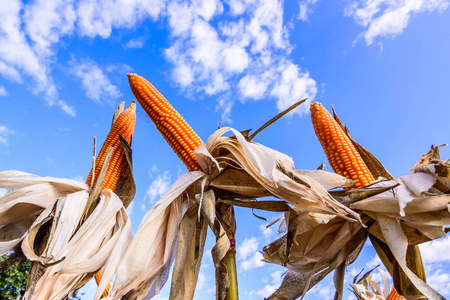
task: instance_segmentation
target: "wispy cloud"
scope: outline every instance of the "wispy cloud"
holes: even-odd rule
[[[19,83],[30,82],[30,88],[33,93],[42,95],[48,105],[52,106],[57,105],[67,114],[74,115],[74,109],[58,98],[58,92],[51,76],[52,57],[56,53],[52,47],[59,39],[60,35],[70,31],[74,20],[66,8],[71,6],[70,1],[35,1],[27,6],[17,0],[12,0],[0,7],[0,74],[5,78]]]
[[[81,79],[84,90],[87,97],[96,101],[105,101],[112,104],[113,99],[117,99],[122,95],[120,91],[116,86],[112,84],[110,80],[99,66],[95,62],[90,59],[84,59],[80,61],[76,61],[73,57],[69,63],[71,72],[72,73]]]
[[[247,271],[264,265],[263,258],[262,254],[258,251],[259,243],[257,237],[251,237],[249,238],[245,238],[244,240],[237,249],[237,260],[241,262],[240,267],[243,271]]]
[[[151,0],[147,1],[137,0],[130,0],[126,1],[116,0],[107,1],[99,0],[79,0],[76,10],[78,28],[80,31],[81,35],[92,37],[100,36],[104,38],[110,37],[113,28],[134,28],[139,23],[147,19],[157,20],[165,8],[166,1],[160,0]]]
[[[20,0],[12,0],[0,10],[0,75],[19,83],[29,82],[26,77],[33,78],[32,92],[43,94],[47,104],[59,106],[66,114],[75,116],[75,109],[59,98],[57,88],[51,75],[58,50],[58,43],[64,37],[74,35],[109,38],[114,28],[136,28],[146,20],[158,21],[165,20],[171,37],[169,46],[165,51],[165,57],[172,66],[170,74],[179,87],[190,92],[218,96],[217,110],[221,112],[223,122],[231,122],[233,102],[237,100],[244,102],[249,100],[274,99],[280,111],[293,102],[308,96],[312,100],[317,92],[316,83],[307,71],[303,70],[290,59],[290,53],[293,47],[289,41],[289,29],[283,22],[283,0],[227,0],[222,2],[218,0],[202,0],[189,2],[154,0],[150,1],[132,0],[126,2],[117,0],[105,1],[100,0],[88,1],[39,0],[24,5]],[[95,62],[88,60],[74,63],[72,67],[76,75],[80,77],[87,96],[97,101],[104,98],[115,99],[120,93]],[[146,42],[144,36],[127,41],[125,48],[140,48]],[[318,0],[304,0],[298,4],[312,5]],[[104,85],[90,83],[89,78],[100,80]],[[305,104],[295,112],[300,114],[307,111]],[[231,92],[231,96],[226,102],[222,96]],[[287,86],[288,91],[280,91]]]
[[[335,290],[333,285],[331,283],[327,285],[323,284],[319,284],[314,287],[310,290],[310,294],[315,294],[317,299],[329,300],[334,299]]]
[[[435,263],[450,262],[450,252],[447,250],[450,249],[450,237],[446,237],[441,239],[432,241],[428,243],[420,244],[420,250],[425,264]]]
[[[262,233],[264,237],[265,243],[270,242],[273,234],[273,229],[270,227],[266,228],[266,226],[265,224],[261,224],[259,228]]]
[[[450,274],[447,269],[439,269],[430,275],[429,273],[427,276],[427,281],[430,286],[437,290],[442,294],[445,295],[449,295],[450,293]]]
[[[1,126],[0,124],[0,144],[4,144],[2,145],[7,146],[9,145],[8,140],[8,136],[16,134],[16,131],[10,129],[5,126]]]
[[[256,292],[256,294],[264,298],[269,296],[281,285],[282,279],[282,273],[285,271],[281,271],[279,270],[272,273],[271,274],[271,283],[266,285],[264,288]]]
[[[10,94],[6,91],[5,87],[1,86],[0,87],[0,96],[7,96]]]
[[[371,45],[376,37],[393,37],[402,33],[409,23],[411,18],[420,13],[437,11],[442,12],[447,9],[450,3],[448,0],[419,1],[415,0],[351,0],[345,10],[345,15],[353,18],[357,24],[361,25],[366,28],[358,38],[363,37],[367,45]]]
[[[309,15],[313,13],[313,6],[319,1],[317,0],[300,0],[299,2],[298,0],[299,8],[299,13],[298,18],[303,21],[308,22],[308,19]]]
[[[128,215],[131,217],[133,214],[134,210],[135,202],[132,201],[129,205],[126,210],[127,210]]]
[[[145,42],[145,38],[144,37],[140,37],[138,38],[132,39],[127,42],[125,46],[125,48],[130,49],[142,48],[144,46]]]
[[[233,90],[234,96],[227,99],[238,99],[243,102],[268,98],[275,99],[280,110],[301,99],[308,97],[312,100],[317,92],[316,84],[307,71],[302,70],[288,58],[292,47],[288,41],[289,31],[283,22],[283,2],[275,0],[264,0],[242,1],[226,1],[226,6],[217,1],[209,1],[208,9],[203,9],[205,2],[182,3],[174,2],[168,5],[169,28],[174,39],[173,45],[166,50],[166,57],[173,65],[172,77],[181,87],[210,95],[222,95]],[[223,109],[222,120],[231,122],[231,109],[233,100],[224,101],[220,96],[217,109]],[[295,112],[298,113],[306,112],[306,105]],[[285,87],[289,88],[287,92],[280,91]],[[218,22],[219,27],[212,26]],[[274,88],[278,91],[271,92]]]
[[[151,205],[155,203],[169,188],[172,182],[171,180],[172,176],[170,172],[168,171],[164,171],[161,175],[161,173],[156,176],[156,177],[152,182],[147,189],[146,194],[146,198],[150,199],[149,200],[149,204]],[[146,210],[146,206],[145,202],[141,208],[142,210]],[[151,175],[152,178],[155,175]]]

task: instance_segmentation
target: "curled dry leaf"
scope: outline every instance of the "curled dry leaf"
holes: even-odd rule
[[[86,283],[86,276],[90,279],[105,263],[117,241],[123,235],[131,241],[131,230],[130,221],[122,202],[115,194],[108,190],[102,191],[98,205],[80,228],[77,228],[89,196],[88,191],[85,190],[60,198],[42,212],[31,227],[22,244],[22,250],[29,259],[39,262],[46,267],[42,276],[36,284],[33,291],[28,290],[25,296],[32,293],[33,298],[44,299],[61,299],[71,294],[79,287],[80,283]],[[43,253],[36,253],[35,240],[40,228],[48,222],[52,222],[49,237]]]
[[[14,189],[14,191],[6,194],[0,198],[0,254],[4,254],[13,250],[16,245],[21,242],[29,228],[34,221],[41,212],[59,198],[68,194],[89,189],[86,184],[73,180],[50,177],[42,177],[27,173],[18,171],[5,171],[0,173],[0,188]]]

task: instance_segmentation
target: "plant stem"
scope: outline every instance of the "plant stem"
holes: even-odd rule
[[[239,299],[238,290],[237,271],[236,266],[236,251],[234,248],[230,248],[223,260],[224,263],[227,269],[228,274],[230,283],[229,290],[228,290],[226,299],[229,300],[237,300]]]

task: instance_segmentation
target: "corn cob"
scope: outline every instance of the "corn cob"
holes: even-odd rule
[[[398,294],[397,290],[394,288],[393,288],[390,293],[386,299],[387,300],[405,300],[405,296],[404,298],[403,296]]]
[[[101,278],[103,274],[103,269],[100,269],[100,271],[96,273],[94,277],[98,286],[99,282],[100,283]],[[109,290],[111,289],[112,285],[113,284],[109,283],[103,292],[101,296],[102,298],[108,296]]]
[[[313,126],[316,134],[325,152],[332,169],[338,174],[356,182],[351,188],[357,188],[366,185],[375,180],[361,157],[359,153],[346,134],[326,109],[319,103],[316,102],[310,106]]]
[[[96,160],[97,166],[95,169],[95,174],[94,179],[97,178],[101,169],[108,150],[112,146],[114,149],[102,188],[103,189],[109,189],[113,191],[118,183],[120,174],[126,159],[125,154],[120,141],[119,134],[120,134],[130,143],[135,128],[136,116],[135,112],[136,106],[134,100],[119,116],[112,126],[112,127],[102,147]],[[103,273],[103,268],[94,276],[98,286]],[[107,296],[112,285],[110,282],[103,292],[101,297],[105,297]],[[86,182],[90,186],[92,177],[92,168]]]
[[[193,153],[194,150],[202,144],[202,141],[182,117],[162,95],[158,92],[154,86],[141,76],[134,74],[127,74],[131,89],[136,98],[167,142],[190,171],[201,170],[200,166]]]
[[[108,189],[114,191],[115,187],[119,180],[120,173],[125,163],[126,159],[125,154],[120,141],[119,134],[120,134],[130,143],[135,128],[136,116],[135,112],[136,106],[135,102],[132,102],[119,116],[113,125],[102,147],[96,160],[95,177],[95,180],[98,176],[109,148],[110,147],[114,148],[109,167],[101,190]],[[86,183],[90,186],[92,175],[92,168],[86,181]]]

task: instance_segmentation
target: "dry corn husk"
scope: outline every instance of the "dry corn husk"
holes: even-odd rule
[[[124,244],[131,242],[131,223],[121,200],[109,190],[104,190],[100,196],[99,202],[93,212],[81,226],[77,228],[89,197],[88,191],[81,191],[59,199],[39,216],[30,229],[22,244],[22,250],[29,259],[39,262],[46,267],[43,275],[36,284],[33,293],[33,297],[39,299],[60,299],[73,293],[80,285],[86,282],[103,266],[110,255],[118,240],[123,240]],[[34,247],[34,241],[40,227],[49,221],[53,223],[45,251],[38,255]]]
[[[0,198],[0,254],[4,254],[14,249],[14,247],[20,243],[33,222],[42,211],[53,203],[59,198],[71,193],[87,190],[88,186],[86,184],[73,180],[50,177],[42,177],[27,173],[18,171],[5,171],[0,173],[0,188],[15,189]]]
[[[444,227],[450,225],[450,196],[446,189],[446,178],[450,169],[449,161],[434,160],[431,164],[418,166],[412,169],[414,173],[400,177],[398,182],[382,180],[371,185],[354,190],[358,193],[364,193],[370,197],[361,200],[348,202],[350,208],[361,215],[366,215],[371,218],[368,222],[364,217],[362,222],[368,226],[368,232],[388,245],[393,257],[415,287],[423,294],[430,299],[445,299],[435,291],[408,268],[407,261],[407,245],[415,245],[438,238],[446,236]],[[291,271],[287,273],[280,288],[268,299],[294,299],[302,295],[318,281],[316,271],[331,271],[333,267],[337,268],[336,264],[323,261],[340,255],[349,242],[354,242],[359,236],[352,237],[352,232],[359,229],[365,231],[356,225],[335,217],[329,220],[325,220],[320,224],[320,219],[314,224],[309,213],[305,216],[298,215],[297,223],[302,224],[303,232],[297,228],[295,241],[291,248],[288,258],[284,255],[287,244],[287,235],[265,247],[263,254],[266,261],[277,263],[288,267]],[[366,295],[361,299],[377,299],[382,296]],[[370,196],[376,189],[382,193]],[[347,194],[351,197],[356,193],[352,192]],[[363,242],[363,235],[358,239]]]
[[[443,224],[448,224],[447,216],[440,220],[435,219],[436,213],[448,212],[448,195],[431,189],[424,191],[429,185],[417,188],[412,196],[399,195],[397,191],[412,191],[410,187],[416,184],[408,177],[403,177],[399,182],[382,180],[368,187],[350,191],[334,199],[326,189],[348,186],[352,183],[338,175],[322,171],[295,171],[294,163],[288,156],[256,143],[247,141],[243,135],[231,128],[221,128],[211,135],[206,145],[202,145],[194,152],[203,170],[183,174],[170,189],[146,215],[122,260],[118,257],[105,265],[105,273],[96,296],[98,300],[104,286],[116,273],[116,279],[108,299],[118,299],[123,296],[133,299],[149,299],[159,292],[166,280],[171,263],[177,261],[172,280],[171,299],[188,299],[193,298],[201,254],[191,252],[194,246],[201,248],[205,232],[205,220],[218,239],[212,254],[215,267],[221,269],[220,261],[231,246],[220,219],[215,217],[215,206],[218,201],[228,204],[284,212],[284,225],[287,230],[286,235],[264,247],[264,261],[280,264],[289,269],[280,288],[270,299],[294,299],[301,296],[329,273],[336,270],[335,281],[338,288],[338,298],[342,293],[344,269],[357,258],[367,237],[369,228],[371,234],[378,225],[384,241],[393,249],[395,258],[419,290],[432,299],[442,299],[442,297],[407,269],[403,252],[408,244],[408,239],[393,240],[393,236],[407,235],[399,222],[418,229],[420,237],[414,240],[430,240],[443,235]],[[256,198],[273,195],[278,201],[257,201]],[[189,232],[199,236],[194,241],[185,241]],[[196,209],[200,215],[196,218],[201,223],[194,223]],[[223,135],[230,131],[234,133],[231,138]],[[222,299],[222,295],[217,294],[217,299]],[[391,231],[385,234],[386,227]],[[346,200],[342,203],[335,199]]]
[[[135,236],[121,262],[117,261],[106,264],[103,277],[96,295],[97,300],[105,284],[116,274],[116,279],[110,293],[109,299],[117,299],[125,295],[133,299],[148,299],[157,294],[164,283],[170,266],[176,255],[176,262],[172,282],[171,299],[192,299],[201,256],[194,255],[191,241],[186,241],[187,232],[198,232],[199,238],[195,240],[195,245],[202,245],[205,232],[204,222],[207,223],[218,239],[212,251],[213,260],[216,268],[222,268],[221,261],[230,247],[230,242],[226,234],[222,221],[215,217],[215,206],[217,201],[227,201],[223,197],[237,193],[241,199],[272,195],[279,199],[278,203],[284,203],[284,210],[291,211],[292,216],[299,214],[305,218],[310,218],[313,227],[333,219],[337,222],[348,222],[353,229],[353,235],[363,226],[359,215],[355,213],[334,199],[316,179],[321,180],[329,187],[348,185],[349,181],[338,175],[322,172],[296,172],[291,158],[281,153],[256,143],[249,142],[236,130],[229,128],[221,128],[211,135],[206,145],[202,145],[194,152],[203,170],[183,174],[160,200],[147,212]],[[243,184],[239,185],[240,179],[252,183],[248,186]],[[256,208],[267,203],[252,202]],[[223,135],[230,131],[234,133],[232,138]],[[201,214],[200,218],[193,213],[193,208]],[[193,220],[204,220],[194,226]],[[249,203],[242,200],[237,202],[242,204]],[[231,183],[232,177],[239,179]]]
[[[0,186],[14,190],[0,198],[0,220],[3,232],[10,232],[9,236],[4,234],[0,243],[3,253],[10,251],[23,239],[22,246],[22,251],[28,259],[39,262],[46,267],[44,272],[32,290],[26,290],[25,299],[31,297],[35,299],[61,299],[73,292],[93,276],[96,271],[100,269],[110,255],[114,244],[119,240],[131,241],[131,223],[122,202],[115,194],[108,190],[103,191],[97,206],[82,226],[78,227],[89,198],[89,188],[86,184],[74,180],[49,177],[42,177],[18,171],[0,172]],[[45,247],[37,246],[45,249],[43,253],[36,253],[34,242],[40,228],[50,221],[51,226],[50,233]]]
[[[381,269],[378,269],[382,279],[383,285],[383,289],[381,289],[380,285],[372,279],[372,275],[371,274],[377,267],[367,272],[358,279],[359,274],[354,278],[352,286],[354,293],[358,300],[405,300],[405,298],[397,292],[397,291],[393,286],[391,289],[389,274],[385,272]]]
[[[126,294],[133,299],[143,299],[147,294],[152,295],[157,294],[166,281],[171,264],[174,259],[174,252],[178,236],[180,223],[189,206],[190,201],[194,201],[195,191],[201,189],[193,183],[199,182],[206,175],[201,171],[182,174],[174,184],[166,193],[145,215],[137,231],[126,252],[123,256],[113,256],[106,262],[103,275],[94,299],[99,299],[105,287],[116,273],[116,278],[107,299],[117,299]]]

